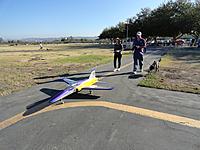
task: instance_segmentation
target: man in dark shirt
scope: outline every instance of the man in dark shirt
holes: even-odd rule
[[[134,63],[133,70],[133,74],[134,74],[138,73],[135,71],[137,71],[138,63],[139,61],[139,68],[140,70],[138,71],[143,72],[143,62],[144,48],[146,47],[146,43],[145,39],[142,38],[142,34],[141,32],[137,32],[137,34],[133,44],[134,44],[133,51],[134,49],[134,56],[133,54]]]
[[[120,71],[121,64],[122,52],[121,54],[123,47],[119,38],[116,38],[116,43],[114,45],[114,72],[119,71]],[[117,61],[118,58],[118,68],[116,64]]]

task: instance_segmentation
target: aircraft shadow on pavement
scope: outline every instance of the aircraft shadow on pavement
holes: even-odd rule
[[[25,113],[24,112],[23,116],[27,116],[37,112],[49,106],[50,105],[51,105],[48,100],[50,98],[45,98],[47,99],[41,100],[39,101],[29,105],[26,107],[27,109]]]
[[[50,97],[33,103],[29,105],[26,107],[27,111],[23,114],[23,116],[27,116],[37,112],[51,105],[51,103],[49,103],[49,98],[53,96],[59,92],[63,90],[59,90],[44,88],[40,90],[42,92],[50,96]],[[88,94],[78,93],[74,93],[70,95],[63,99],[63,101],[66,101],[72,99],[97,99],[101,97],[99,96],[92,95]]]
[[[97,99],[101,97],[99,96],[92,95],[85,93],[74,93],[70,95],[65,98],[64,100],[67,99]],[[62,90],[51,89],[47,88],[42,88],[40,91],[50,96],[51,97],[62,91]]]
[[[141,74],[136,74],[134,75],[129,75],[128,79],[137,79],[145,76]]]

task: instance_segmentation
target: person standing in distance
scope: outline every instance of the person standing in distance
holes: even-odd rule
[[[134,50],[133,57],[134,62],[133,69],[133,74],[136,74],[137,73],[138,63],[139,61],[139,70],[140,68],[139,72],[143,72],[143,62],[144,48],[146,47],[146,43],[145,39],[142,38],[142,34],[139,30],[136,35],[136,37],[134,41],[134,45],[133,50]]]
[[[114,45],[114,72],[119,71],[120,71],[121,63],[122,53],[123,45],[122,47],[121,40],[118,38],[117,37]],[[117,59],[118,61],[118,68],[117,65]]]
[[[41,42],[40,41],[39,47],[40,45],[40,49],[43,49],[43,46]]]

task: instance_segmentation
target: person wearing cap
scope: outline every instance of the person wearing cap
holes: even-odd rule
[[[136,74],[137,73],[138,61],[139,63],[139,70],[140,68],[139,72],[143,72],[143,62],[144,48],[146,47],[146,43],[145,39],[142,38],[142,34],[139,30],[136,35],[136,37],[134,41],[134,48],[133,46],[134,53],[133,57],[134,61],[133,70],[133,74]]]
[[[120,71],[121,63],[122,53],[123,45],[122,47],[121,40],[118,38],[117,37],[114,45],[114,72],[119,71]],[[118,68],[117,65],[117,59],[118,61]]]

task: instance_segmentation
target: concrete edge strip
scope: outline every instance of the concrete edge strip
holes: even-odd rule
[[[83,102],[73,102],[65,103],[61,105],[51,105],[37,112],[27,116],[23,116],[23,115],[25,112],[20,113],[15,116],[4,121],[0,122],[0,130],[1,130],[14,124],[26,118],[27,118],[43,113],[56,110],[67,108],[87,107],[103,107],[121,111],[130,113],[142,116],[153,118],[161,120],[167,121],[178,124],[182,125],[196,128],[200,128],[200,120],[197,120],[185,117],[169,114],[152,110],[136,107],[127,105],[109,102],[103,101],[85,101]]]

